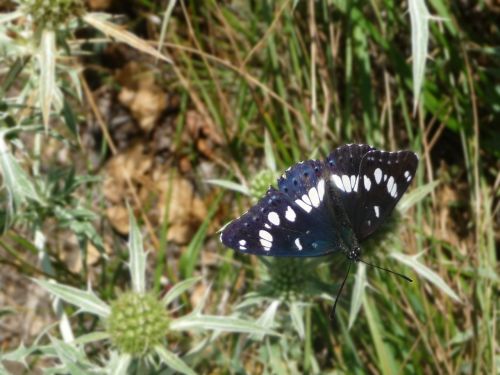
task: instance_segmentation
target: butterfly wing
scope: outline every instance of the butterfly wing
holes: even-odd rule
[[[354,222],[357,205],[359,201],[359,170],[362,159],[368,152],[376,149],[366,144],[347,144],[339,147],[332,151],[326,160],[326,164],[330,172],[331,185],[335,188],[342,201],[346,212],[351,222]]]
[[[413,152],[409,151],[389,152],[377,150],[371,150],[364,155],[361,161],[359,169],[358,197],[351,221],[358,240],[362,240],[372,234],[391,213],[395,206],[407,189],[415,175],[418,164],[418,156]]]
[[[244,253],[272,256],[286,256],[307,257],[324,255],[339,249],[339,236],[335,228],[335,215],[334,204],[328,191],[328,173],[325,173],[324,163],[316,161],[306,161],[289,168],[285,174],[278,181],[279,190],[271,188],[261,200],[246,213],[226,226],[221,235],[221,241],[227,246]]]

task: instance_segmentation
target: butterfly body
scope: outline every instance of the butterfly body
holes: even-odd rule
[[[222,231],[221,240],[225,245],[243,253],[270,256],[285,256],[306,257],[319,256],[341,251],[351,260],[357,260],[360,255],[360,242],[373,233],[390,214],[414,177],[418,163],[417,155],[409,151],[389,152],[377,150],[371,146],[360,144],[353,144],[338,147],[324,161],[310,160],[299,163],[289,168],[278,181],[278,189],[270,188],[264,197],[246,213],[226,226]]]

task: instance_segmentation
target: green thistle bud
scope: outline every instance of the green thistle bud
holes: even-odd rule
[[[42,28],[55,29],[60,27],[68,22],[70,18],[82,15],[84,11],[84,6],[82,0],[19,0],[20,8],[22,12],[33,17],[33,21],[36,27]]]
[[[110,335],[112,341],[119,351],[137,356],[141,356],[146,354],[155,346],[161,343],[165,336],[169,325],[169,320],[166,312],[160,301],[151,294],[139,294],[132,292],[128,292],[123,294],[111,304],[111,313],[107,325],[107,330]]]
[[[297,298],[305,288],[305,284],[308,282],[304,273],[305,269],[303,259],[287,258],[282,259],[275,259],[271,264],[269,268],[271,279],[269,283],[272,289],[272,293],[285,300],[291,301]]]
[[[252,181],[250,185],[250,193],[253,199],[257,200],[264,196],[267,191],[269,187],[276,184],[276,172],[269,170],[260,171]]]

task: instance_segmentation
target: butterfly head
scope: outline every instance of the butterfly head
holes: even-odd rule
[[[360,258],[361,254],[361,248],[358,246],[353,246],[347,253],[347,258],[351,261],[357,262]]]

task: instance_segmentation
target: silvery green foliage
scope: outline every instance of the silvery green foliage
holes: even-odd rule
[[[277,334],[265,324],[233,316],[224,316],[204,315],[203,311],[206,298],[187,315],[172,314],[167,308],[192,286],[201,280],[197,277],[185,280],[172,287],[161,300],[156,299],[146,285],[146,256],[142,242],[142,236],[135,220],[130,213],[130,236],[128,244],[129,256],[129,269],[132,281],[132,290],[122,293],[132,298],[122,299],[118,313],[133,314],[137,306],[129,308],[122,305],[129,300],[141,302],[140,324],[147,324],[149,307],[144,307],[144,303],[155,303],[160,307],[155,310],[157,315],[164,312],[166,325],[157,325],[158,317],[154,319],[156,329],[166,332],[158,332],[158,339],[154,342],[143,341],[147,343],[143,349],[134,347],[133,353],[128,352],[127,348],[116,344],[112,336],[115,332],[107,329],[111,320],[116,318],[110,305],[91,290],[82,290],[53,281],[37,279],[36,283],[57,298],[76,307],[78,313],[84,312],[98,317],[101,322],[99,330],[82,335],[69,342],[58,339],[51,334],[49,329],[31,347],[27,348],[21,345],[17,350],[0,355],[0,361],[8,360],[26,364],[27,357],[35,354],[47,358],[53,358],[57,364],[45,371],[49,374],[63,373],[82,374],[92,373],[103,374],[121,374],[132,368],[168,369],[185,374],[195,374],[194,370],[177,353],[170,351],[166,341],[161,339],[170,331],[188,331],[194,338],[196,333],[213,332],[212,338],[199,343],[192,342],[193,349],[202,350],[208,342],[223,332],[242,333],[264,337]],[[113,345],[100,345],[108,350],[99,360],[87,357],[86,346],[106,342]],[[49,343],[40,346],[41,341]],[[126,319],[135,319],[127,315]]]

